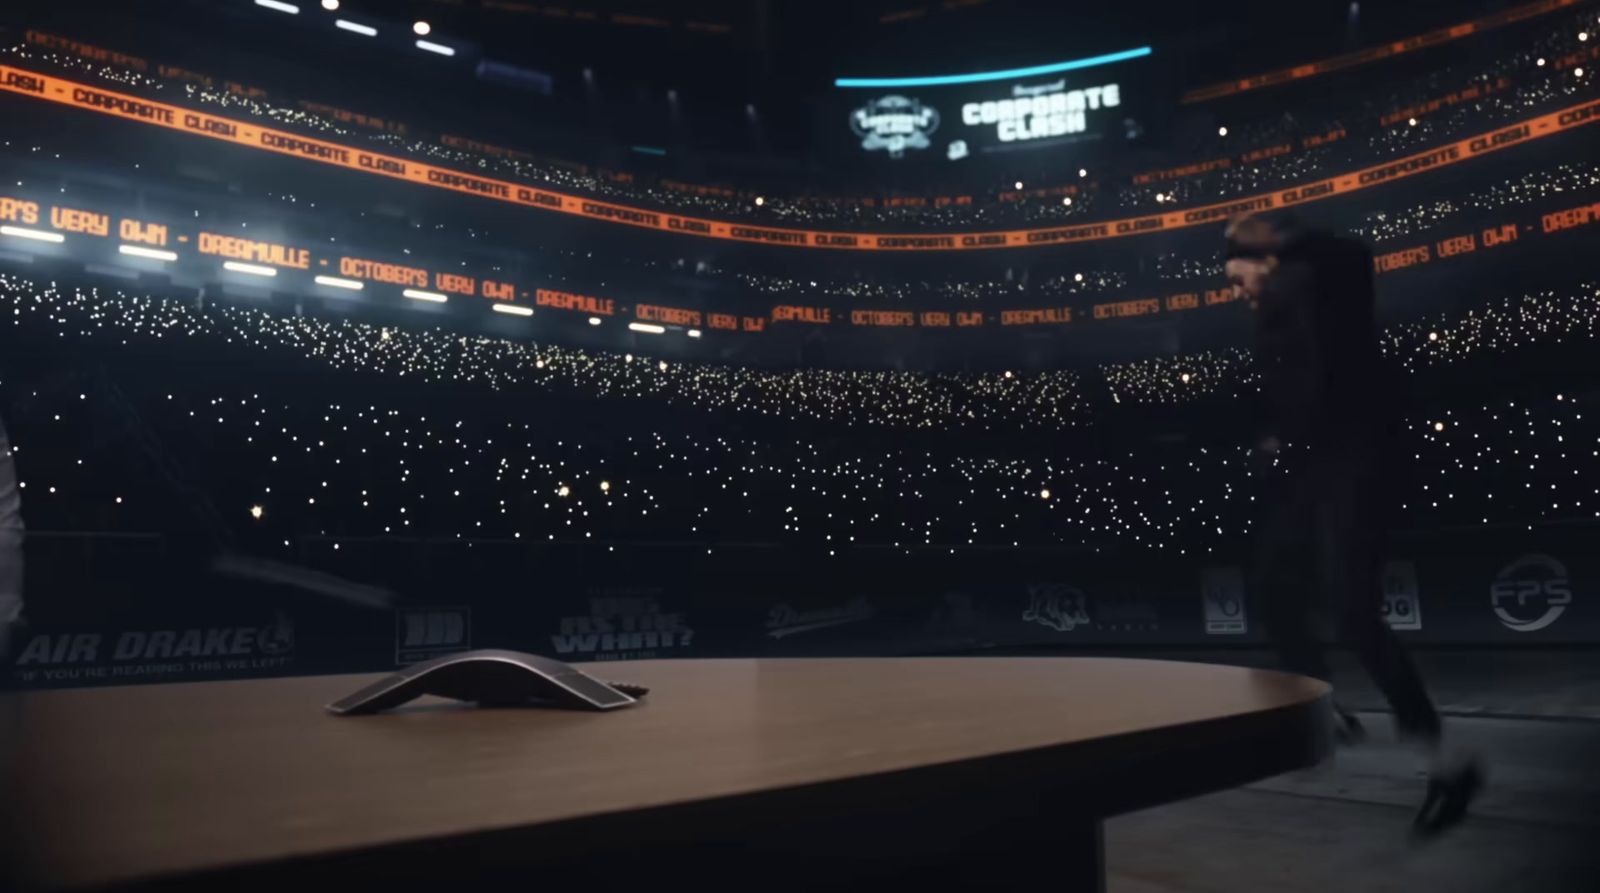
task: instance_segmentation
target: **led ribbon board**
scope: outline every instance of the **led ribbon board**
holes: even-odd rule
[[[1287,188],[1208,205],[1134,217],[1042,228],[973,232],[892,234],[810,230],[749,225],[687,216],[601,201],[466,173],[157,102],[11,66],[0,66],[0,90],[119,118],[351,170],[475,196],[605,222],[705,238],[792,247],[895,251],[941,251],[1037,247],[1088,242],[1220,223],[1233,215],[1266,211],[1330,198],[1446,167],[1519,144],[1555,135],[1600,120],[1600,100],[1588,101],[1404,157]]]
[[[1577,4],[1584,0],[1537,0],[1530,3],[1475,20],[1438,29],[1408,38],[1315,62],[1191,90],[1182,97],[1183,103],[1195,103],[1307,78],[1346,68],[1362,65],[1449,42]]]
[[[326,238],[307,234],[297,243],[272,242],[213,233],[187,218],[167,221],[123,216],[108,210],[0,193],[0,247],[76,257],[88,264],[104,260],[110,248],[145,265],[158,260],[176,283],[206,281],[220,270],[272,278],[279,290],[316,292],[317,287],[342,291],[348,300],[393,301],[396,297],[446,304],[456,296],[481,297],[493,312],[528,317],[538,308],[585,318],[593,326],[613,317],[653,332],[668,325],[690,327],[689,337],[702,329],[756,334],[789,325],[848,325],[852,327],[980,330],[992,326],[1074,326],[1193,310],[1236,302],[1240,297],[1213,279],[1189,282],[1185,291],[1128,298],[1101,294],[1064,306],[963,310],[941,309],[883,309],[861,306],[778,304],[762,308],[741,300],[724,310],[623,302],[616,298],[559,291],[533,285],[515,271],[497,272],[497,279],[478,278],[448,259],[432,268],[372,259],[374,252],[347,246],[329,250]],[[1431,236],[1373,257],[1374,272],[1381,276],[1500,249],[1568,231],[1600,227],[1600,203],[1591,199],[1561,209],[1526,211]],[[375,253],[396,256],[401,250],[393,246]]]

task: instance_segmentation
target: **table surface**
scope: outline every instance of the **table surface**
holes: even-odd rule
[[[426,698],[387,714],[359,717],[327,716],[323,705],[380,677],[367,675],[176,684],[23,693],[5,697],[5,723],[13,734],[9,810],[31,874],[51,886],[106,883],[577,819],[1024,753],[1131,734],[1182,736],[1197,724],[1282,714],[1284,723],[1305,723],[1330,693],[1325,683],[1283,673],[1198,664],[1105,658],[690,659],[578,665],[600,679],[637,682],[653,689],[639,705],[606,713],[529,709],[482,709]]]

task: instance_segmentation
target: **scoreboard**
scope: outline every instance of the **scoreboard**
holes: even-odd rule
[[[1124,139],[1139,127],[1131,112],[1149,96],[1148,47],[1077,61],[978,74],[909,78],[838,78],[834,131],[849,137],[846,151],[868,156],[879,155],[897,160],[922,158],[952,161],[999,152],[1044,149],[1113,137]]]

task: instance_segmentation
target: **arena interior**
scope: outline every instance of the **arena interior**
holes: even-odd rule
[[[1489,779],[1460,826],[1422,845],[1406,836],[1426,782],[1356,658],[1334,650],[1335,698],[1362,718],[1370,739],[1269,777],[1105,816],[1103,889],[1114,891],[1594,891],[1600,805],[1600,239],[1600,5],[1586,0],[1052,4],[1005,0],[511,2],[507,0],[31,0],[0,9],[0,414],[14,465],[21,524],[0,532],[11,746],[29,748],[29,720],[72,698],[378,674],[476,648],[536,653],[623,680],[633,663],[937,658],[972,662],[1136,658],[1195,667],[1275,668],[1274,646],[1247,589],[1261,503],[1289,472],[1257,439],[1263,384],[1252,306],[1224,275],[1224,227],[1243,216],[1279,214],[1358,238],[1371,250],[1384,401],[1400,418],[1381,575],[1383,620],[1418,663],[1451,735],[1482,753]],[[1066,857],[1038,850],[1024,857],[1044,890]],[[717,849],[673,882],[712,887]]]

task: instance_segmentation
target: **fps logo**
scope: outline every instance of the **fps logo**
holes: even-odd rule
[[[1080,626],[1090,625],[1086,596],[1078,589],[1062,584],[1029,584],[1029,605],[1021,617],[1026,622],[1035,623],[1062,632],[1070,632]]]
[[[1531,632],[1546,628],[1562,615],[1572,600],[1570,583],[1566,569],[1558,560],[1548,555],[1532,554],[1522,556],[1500,571],[1490,589],[1491,603],[1497,616],[1506,627],[1519,632]]]
[[[938,129],[940,116],[936,109],[923,105],[917,100],[897,95],[890,95],[873,100],[852,112],[850,120],[852,131],[862,139],[861,148],[868,151],[885,149],[891,158],[901,158],[906,149],[927,149],[931,144],[928,137]]]

